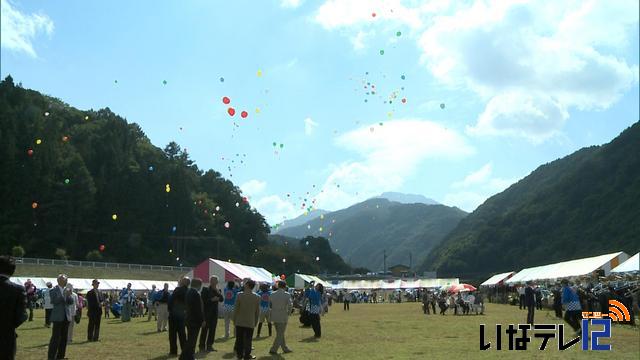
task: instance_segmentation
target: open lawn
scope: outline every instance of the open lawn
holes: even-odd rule
[[[184,273],[176,271],[146,270],[121,269],[113,268],[96,268],[75,266],[55,265],[17,264],[16,270],[14,276],[19,277],[34,277],[38,276],[55,278],[58,274],[63,273],[73,278],[123,279],[142,280],[177,281]]]
[[[526,319],[526,312],[513,306],[488,304],[485,315],[452,316],[422,315],[421,303],[403,303],[399,304],[352,304],[349,312],[342,311],[341,304],[334,304],[322,319],[322,339],[314,341],[311,328],[301,328],[297,314],[290,318],[286,339],[293,353],[274,356],[267,354],[273,338],[263,337],[254,342],[254,354],[260,359],[458,359],[464,357],[468,359],[501,358],[593,358],[638,359],[640,355],[640,334],[637,327],[614,325],[611,340],[604,341],[612,344],[612,351],[582,351],[579,344],[568,350],[561,352],[557,350],[557,343],[553,338],[545,351],[537,350],[543,339],[533,338],[528,351],[489,350],[479,351],[479,324],[487,324],[487,335],[495,340],[495,324],[516,324]],[[83,315],[83,320],[75,327],[74,343],[67,347],[67,358],[72,359],[168,359],[168,333],[157,333],[154,321],[146,323],[146,318],[137,318],[126,324],[114,319],[103,321],[101,329],[101,341],[97,343],[86,343],[87,318]],[[44,311],[38,310],[34,321],[25,323],[19,328],[18,349],[18,359],[45,359],[51,330],[44,327]],[[214,346],[219,352],[197,355],[197,358],[216,359],[233,359],[233,339],[226,341],[219,339]],[[560,323],[549,310],[536,311],[536,323]],[[218,323],[217,336],[222,335],[225,323],[221,319]],[[507,336],[503,334],[503,349],[507,347]],[[263,330],[263,336],[267,334],[266,327]]]

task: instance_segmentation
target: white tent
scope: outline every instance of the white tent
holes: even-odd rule
[[[515,273],[516,272],[510,271],[512,272],[508,272],[494,275],[481,284],[479,285],[482,286],[492,286],[501,285],[506,280],[512,277]]]
[[[316,284],[320,283],[326,288],[332,287],[332,284],[321,279],[316,276],[296,273],[294,276],[294,288],[299,289],[306,288],[310,282],[314,282]]]
[[[636,271],[640,271],[640,253],[636,253],[636,254],[621,264],[614,268],[611,272],[618,273],[631,272]]]
[[[623,252],[618,252],[609,254],[546,265],[523,269],[506,281],[507,284],[523,283],[529,280],[546,280],[571,277],[587,275],[599,270],[603,270],[605,275],[608,275],[613,268],[628,258],[627,254]]]
[[[187,276],[192,278],[197,277],[203,280],[203,282],[207,283],[209,278],[213,275],[217,276],[220,282],[234,281],[238,279],[242,279],[249,278],[257,282],[274,283],[274,278],[272,273],[263,268],[250,266],[216,259],[208,258],[190,271]]]
[[[439,279],[427,278],[429,279],[410,279],[402,280],[398,279],[390,280],[346,280],[334,282],[332,286],[334,289],[357,290],[367,290],[380,289],[385,290],[406,289],[429,288],[438,288],[442,286],[457,284],[459,283],[459,278]]]
[[[131,283],[133,290],[143,291],[150,290],[154,284],[161,290],[166,282],[169,286],[169,290],[173,290],[177,285],[177,281],[151,280],[103,279],[97,279],[101,282],[99,288],[102,290],[119,290],[126,287],[128,283]],[[51,282],[53,286],[57,285],[57,278],[39,277],[22,277],[12,277],[11,281],[16,283],[23,284],[29,279],[31,279],[32,283],[39,289],[45,288],[47,282]],[[72,285],[75,289],[84,290],[91,288],[93,279],[83,278],[68,278],[68,283]]]

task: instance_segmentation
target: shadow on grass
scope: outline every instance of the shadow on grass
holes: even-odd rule
[[[280,360],[285,359],[284,357],[279,354],[273,354],[275,355],[270,355],[257,357],[258,360],[278,359]]]
[[[318,342],[319,340],[319,338],[314,337],[316,336],[312,336],[300,340],[299,342],[308,343]]]
[[[149,360],[165,360],[175,358],[177,358],[177,355],[174,355],[166,354],[161,356],[155,357]]]
[[[25,347],[27,349],[34,349],[48,347],[49,343],[48,342],[43,344],[31,346]]]
[[[145,332],[143,333],[139,333],[139,335],[148,336],[148,335],[161,334],[161,332],[156,331],[158,330],[154,330],[152,331]]]
[[[236,358],[236,354],[233,352],[229,352],[231,353],[226,353],[223,355],[222,356],[223,359],[234,359]]]

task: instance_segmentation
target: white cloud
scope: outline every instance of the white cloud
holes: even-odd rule
[[[291,203],[281,198],[277,195],[269,195],[252,202],[252,204],[265,218],[269,224],[276,224],[281,222],[286,219],[292,218],[298,215],[300,211]]]
[[[467,187],[476,184],[484,183],[488,180],[491,175],[492,171],[492,163],[488,163],[478,170],[467,175],[462,181],[454,183],[452,186],[455,188]]]
[[[40,32],[49,35],[53,34],[54,26],[53,22],[47,15],[41,14],[26,15],[14,8],[9,0],[1,0],[0,31],[1,37],[0,42],[1,46],[10,50],[18,52],[23,52],[33,57],[38,57],[33,47],[32,41]]]
[[[243,194],[249,197],[253,197],[262,193],[265,189],[267,184],[263,181],[252,179],[239,186]]]
[[[443,203],[458,207],[469,212],[473,211],[487,199],[495,194],[504,190],[516,181],[516,179],[509,179],[496,177],[492,177],[493,169],[492,163],[487,163],[479,169],[468,174],[463,180],[452,183],[450,187],[457,190],[451,193],[446,194]]]
[[[389,20],[405,24],[416,28],[422,26],[422,21],[420,18],[420,13],[404,6],[400,0],[327,0],[318,10],[314,19],[326,29],[333,29],[343,27],[369,25],[375,23]],[[375,17],[371,15],[375,13]]]
[[[537,1],[491,2],[477,1],[468,7],[457,9],[451,14],[434,18],[433,23],[422,35],[419,43],[423,51],[423,61],[434,76],[444,83],[456,86],[465,86],[489,102],[475,124],[467,129],[471,135],[497,135],[521,137],[537,144],[561,133],[571,108],[583,110],[608,108],[628,89],[638,82],[638,68],[616,55],[628,42],[638,22],[638,1],[579,1],[541,2]]]
[[[281,7],[288,8],[296,8],[298,7],[302,4],[303,0],[281,0],[280,5],[281,3]]]
[[[486,105],[474,124],[466,129],[473,136],[506,136],[520,138],[538,144],[560,135],[573,110],[600,110],[609,108],[626,92],[640,81],[639,64],[631,64],[625,59],[637,34],[640,3],[636,0],[599,1],[595,0],[537,1],[530,0],[496,1],[478,0],[467,2],[445,0],[424,2],[348,0],[327,0],[319,7],[314,20],[328,30],[340,30],[341,34],[348,36],[356,51],[365,47],[370,34],[383,34],[399,24],[410,27],[408,38],[418,38],[417,45],[422,51],[421,61],[438,81],[455,89],[469,89]]]
[[[315,122],[310,118],[308,117],[304,119],[305,130],[305,134],[309,136],[312,135],[315,129],[318,125],[319,124]]]
[[[349,161],[329,167],[330,174],[322,187],[322,192],[317,195],[317,207],[325,209],[338,209],[386,191],[399,190],[407,177],[412,175],[424,160],[431,158],[461,159],[473,154],[475,150],[467,144],[463,136],[434,122],[416,119],[402,119],[363,127],[339,136],[335,144],[342,148],[359,154],[363,159],[356,161]]]

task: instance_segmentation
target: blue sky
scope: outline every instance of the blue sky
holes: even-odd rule
[[[129,121],[139,123],[154,144],[161,147],[173,140],[183,146],[202,169],[214,168],[235,182],[272,224],[302,214],[303,204],[334,211],[386,191],[417,193],[469,211],[541,165],[585,146],[606,143],[639,118],[638,63],[638,1],[493,2],[487,1],[257,1],[35,1],[2,0],[1,76],[12,75],[16,81],[82,109],[108,107]],[[226,111],[230,105],[237,111],[232,118]],[[224,95],[232,99],[229,106],[222,103]],[[245,120],[240,117],[241,110],[249,113]]]

